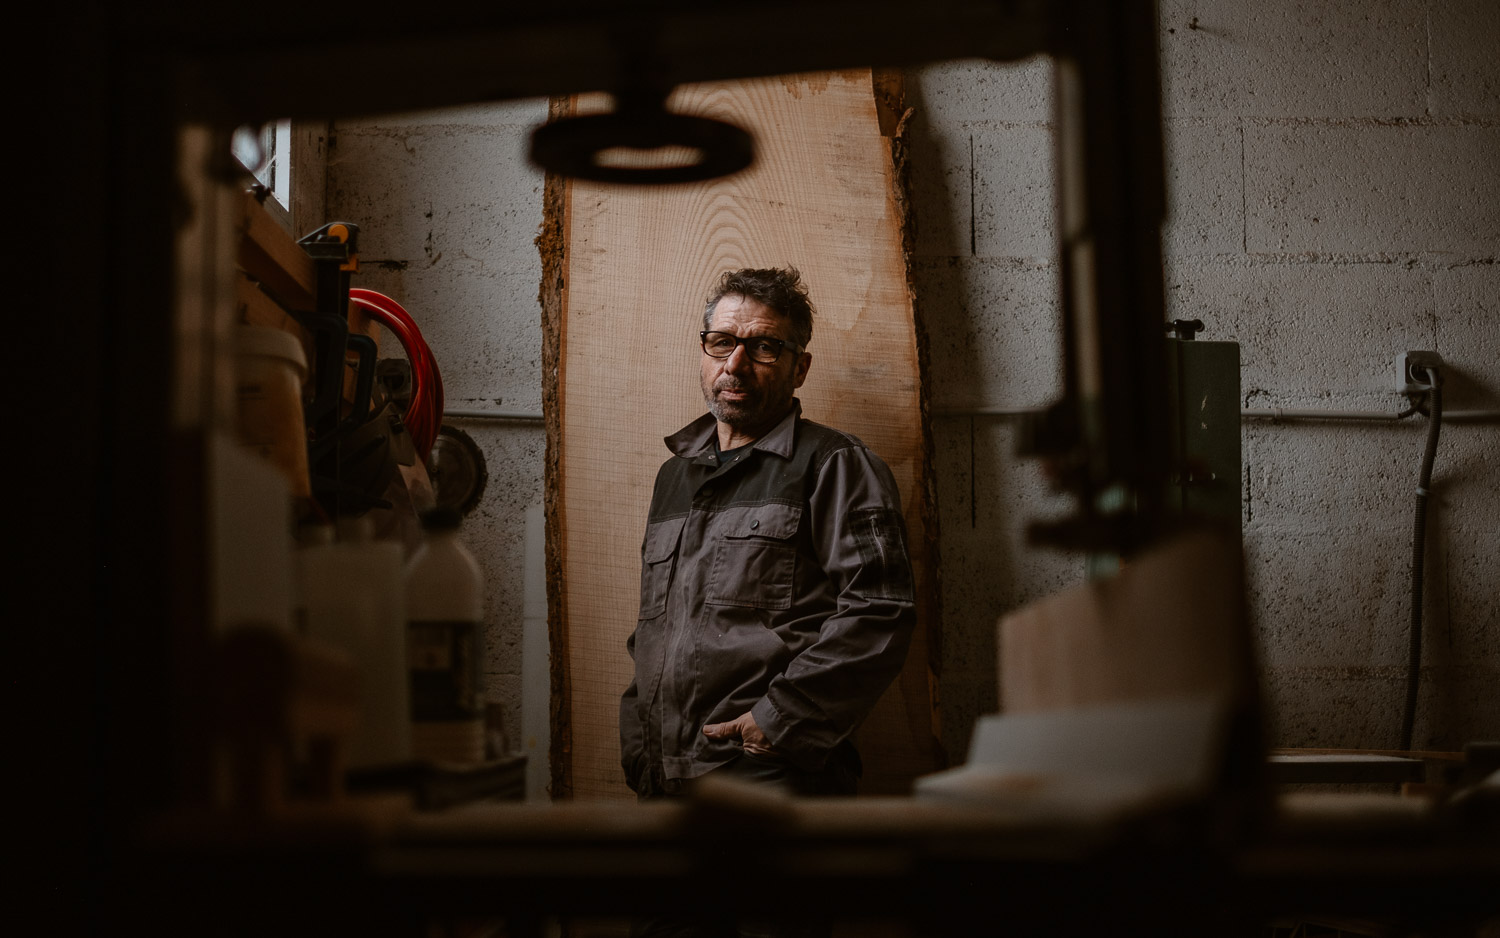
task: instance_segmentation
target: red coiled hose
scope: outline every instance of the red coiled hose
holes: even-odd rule
[[[422,460],[426,462],[440,429],[444,405],[443,387],[438,366],[416,323],[405,309],[392,298],[368,289],[350,288],[350,300],[395,334],[405,351],[412,370],[413,391],[404,421]]]

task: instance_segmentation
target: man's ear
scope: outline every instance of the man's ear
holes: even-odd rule
[[[794,387],[799,388],[803,385],[808,373],[812,359],[811,353],[804,352],[800,356],[795,368],[795,380]]]

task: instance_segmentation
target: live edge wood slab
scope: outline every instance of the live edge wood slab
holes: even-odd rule
[[[911,236],[904,185],[904,110],[898,78],[853,70],[682,87],[669,100],[670,109],[727,119],[751,130],[759,148],[755,166],[730,178],[670,187],[620,187],[549,177],[543,235],[544,406],[547,416],[547,518],[549,609],[553,671],[553,796],[630,798],[618,763],[618,703],[633,668],[624,647],[638,610],[639,552],[655,472],[669,454],[661,440],[705,411],[697,384],[703,294],[726,268],[794,265],[802,271],[817,309],[810,377],[799,394],[808,418],[854,433],[887,460],[899,484],[913,549],[921,621],[904,671],[858,736],[866,768],[863,792],[907,792],[914,777],[939,767],[934,699],[937,654],[934,513],[922,365],[925,355],[907,272]],[[553,118],[603,109],[602,98],[554,99]]]

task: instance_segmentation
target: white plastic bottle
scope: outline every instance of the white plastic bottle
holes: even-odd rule
[[[431,762],[469,764],[485,761],[485,734],[482,692],[483,579],[479,565],[459,539],[460,513],[440,507],[423,514],[424,542],[408,561],[405,572],[407,623],[407,662],[410,680],[413,757]]]
[[[410,712],[406,655],[402,549],[396,542],[372,540],[369,519],[343,519],[339,525],[340,540],[334,543],[332,527],[317,529],[308,536],[298,554],[299,582],[306,634],[346,650],[358,665],[360,680],[359,721],[347,756],[350,769],[403,763],[411,758]]]

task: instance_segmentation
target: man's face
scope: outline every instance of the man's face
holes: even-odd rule
[[[739,435],[755,438],[775,425],[790,409],[795,389],[803,385],[811,360],[810,354],[786,348],[776,362],[768,364],[754,361],[740,344],[727,359],[716,359],[703,352],[700,369],[701,387],[709,410],[720,423],[728,425]],[[741,337],[768,337],[790,341],[789,324],[780,314],[755,300],[736,295],[726,295],[716,305],[709,327],[710,331],[726,332]]]

